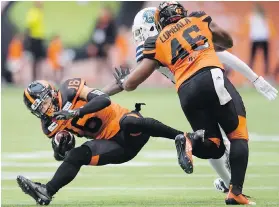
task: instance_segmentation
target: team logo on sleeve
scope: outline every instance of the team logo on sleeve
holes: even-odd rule
[[[147,23],[154,23],[154,17],[155,11],[153,10],[146,10],[143,14],[143,20]]]

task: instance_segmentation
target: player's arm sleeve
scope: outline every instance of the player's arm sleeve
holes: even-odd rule
[[[156,42],[158,35],[157,35],[153,37],[148,37],[144,43],[143,48],[143,58],[151,59],[153,60],[155,59],[156,51]]]
[[[51,121],[45,120],[41,120],[41,126],[44,134],[49,138],[55,137],[53,136],[56,135],[52,133],[52,130],[54,126],[53,122],[52,124]]]
[[[136,62],[139,63],[143,58],[144,43],[145,42],[142,42],[137,46],[136,51]]]
[[[88,87],[85,87],[84,90],[86,90],[85,93],[86,98],[87,102],[83,107],[79,109],[79,116],[81,117],[87,114],[94,113],[103,109],[107,107],[111,104],[111,101],[108,95],[97,89],[92,89]],[[84,96],[83,99],[85,98]]]
[[[252,71],[252,69],[245,63],[237,57],[234,55],[226,51],[222,52],[217,52],[217,54],[219,58],[222,63],[229,66],[233,69],[239,72],[243,75],[249,80],[252,82],[254,82],[258,77],[258,75]]]
[[[146,58],[147,59],[155,60],[158,64],[157,68],[159,66],[164,66],[157,57],[156,52],[156,50],[159,48],[156,48],[156,42],[159,35],[157,35],[152,37],[147,38],[147,39],[144,43],[142,53],[143,54],[142,59]]]

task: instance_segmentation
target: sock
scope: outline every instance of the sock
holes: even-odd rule
[[[75,178],[79,171],[82,165],[86,165],[90,163],[92,153],[88,146],[81,146],[70,151],[64,161],[59,167],[53,177],[46,185],[47,190],[50,195],[52,196],[61,188],[69,183]]]
[[[230,181],[231,177],[230,173],[226,167],[226,156],[225,154],[219,159],[209,159],[209,162],[216,172],[224,182],[227,188],[229,189]]]
[[[230,159],[231,173],[231,181],[232,187],[233,185],[232,192],[236,195],[242,194],[242,190],[244,182],[247,167],[248,163],[249,151],[248,145],[248,141],[243,139],[234,139],[232,140],[231,141],[230,154],[229,161]]]

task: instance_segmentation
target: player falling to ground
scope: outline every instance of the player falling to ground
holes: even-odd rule
[[[142,11],[138,12],[134,19],[134,23],[132,29],[133,36],[137,46],[136,51],[136,58],[138,65],[143,58],[143,54],[144,42],[148,37],[157,36],[158,32],[155,25],[154,18],[156,7],[150,7],[140,10]],[[274,88],[261,77],[258,78],[258,75],[254,73],[252,69],[246,64],[235,56],[230,53],[226,51],[216,53],[222,63],[235,70],[240,72],[255,85],[256,89],[266,97],[267,99],[272,100],[276,91]],[[216,189],[224,192],[228,192],[229,185],[230,181],[230,167],[228,163],[229,157],[228,158],[229,153],[230,143],[226,137],[223,137],[224,142],[226,149],[226,151],[223,157],[219,159],[210,159],[209,161],[212,166],[222,179],[216,179],[214,182]],[[175,83],[175,79],[172,71],[165,67],[160,67],[156,69],[158,71],[172,82]]]
[[[184,136],[182,132],[172,128],[152,118],[145,118],[139,113],[141,105],[137,105],[136,110],[130,111],[111,101],[108,95],[99,90],[90,88],[85,84],[84,80],[77,78],[66,80],[61,86],[59,91],[45,81],[38,81],[32,82],[24,92],[24,102],[28,109],[36,116],[41,119],[43,132],[51,139],[56,133],[62,130],[67,130],[80,137],[86,137],[92,140],[86,142],[79,147],[73,149],[73,141],[68,137],[60,140],[59,145],[53,137],[52,142],[55,160],[63,160],[63,162],[57,170],[53,178],[45,185],[31,181],[22,176],[18,176],[17,181],[24,192],[33,197],[39,205],[48,205],[51,201],[53,195],[60,189],[72,181],[76,177],[82,165],[90,165],[99,166],[109,164],[120,164],[133,159],[147,142],[150,136],[157,137],[164,137],[174,140],[176,136]],[[195,133],[184,133],[190,139],[203,139],[204,134],[204,130],[200,130]]]
[[[215,51],[225,50],[233,46],[233,42],[229,34],[216,25],[208,15],[204,12],[194,12],[187,17],[187,12],[182,5],[176,2],[164,2],[159,5],[155,15],[155,22],[157,29],[160,33],[154,37],[150,37],[145,41],[143,49],[143,57],[141,62],[131,74],[124,81],[119,74],[118,80],[120,85],[126,90],[129,91],[136,89],[138,85],[148,78],[158,66],[165,66],[174,74],[176,87],[184,113],[194,130],[201,128],[206,130],[205,140],[194,142],[186,138],[177,136],[176,141],[177,149],[180,151],[179,162],[183,170],[187,173],[192,173],[193,169],[192,154],[200,158],[207,159],[211,158],[218,159],[224,154],[224,146],[221,133],[218,124],[222,127],[231,143],[229,159],[231,168],[231,181],[230,190],[225,200],[226,204],[230,205],[237,204],[255,204],[242,194],[242,192],[248,160],[248,134],[246,122],[246,112],[241,97],[229,80],[223,74],[223,67]],[[272,100],[276,98],[277,91],[267,83],[260,76],[254,82],[259,81],[263,88],[259,90],[266,95]]]

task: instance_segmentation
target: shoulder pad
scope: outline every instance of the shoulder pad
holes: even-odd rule
[[[195,11],[191,13],[188,17],[197,17],[197,18],[207,15],[204,11]]]

